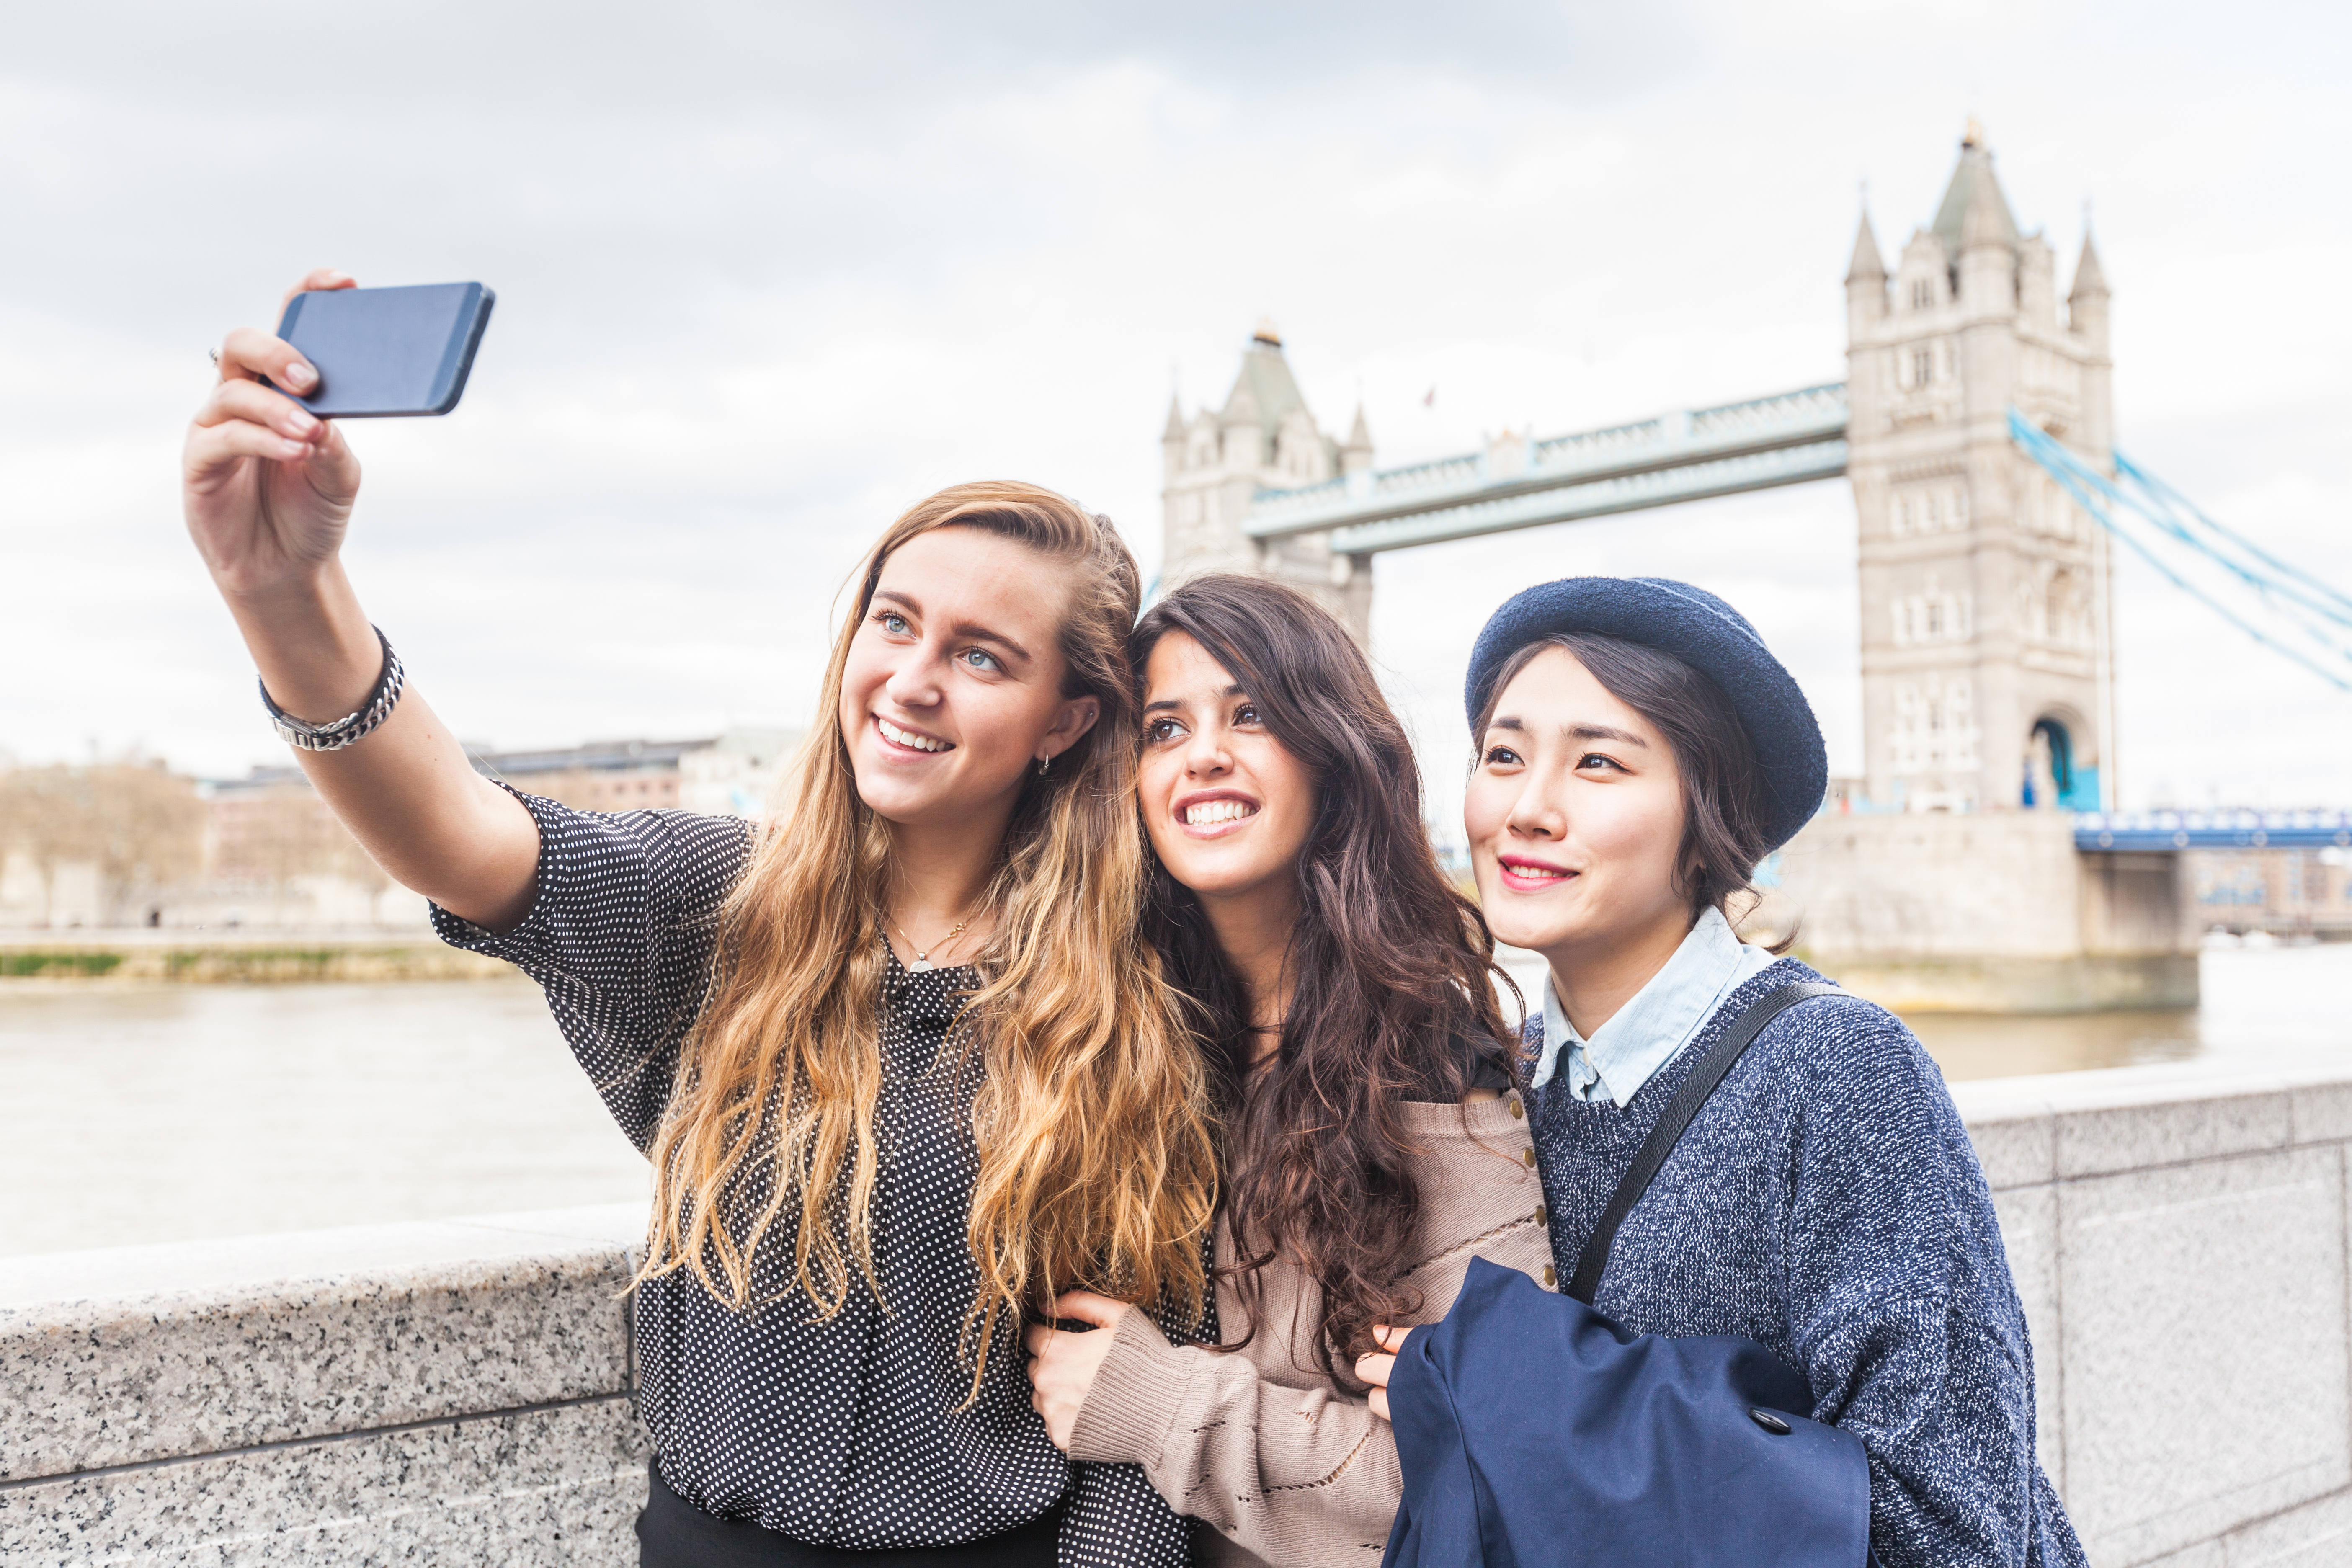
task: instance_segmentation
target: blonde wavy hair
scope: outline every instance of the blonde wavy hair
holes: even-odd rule
[[[763,1245],[791,1244],[792,1282],[824,1320],[838,1312],[860,1279],[878,1296],[869,1208],[879,1161],[873,1111],[883,1079],[880,1037],[889,833],[858,795],[839,710],[848,653],[891,552],[928,531],[960,526],[1013,539],[1065,565],[1070,600],[1058,639],[1067,669],[1064,695],[1096,697],[1101,716],[1045,776],[1027,779],[982,905],[998,915],[957,1036],[982,1068],[971,1118],[979,1169],[967,1224],[981,1283],[962,1334],[976,1391],[998,1323],[1074,1286],[1202,1312],[1202,1242],[1216,1196],[1210,1092],[1202,1056],[1140,921],[1149,866],[1133,801],[1140,717],[1125,647],[1139,603],[1139,571],[1111,523],[1046,490],[1017,482],[982,482],[943,489],[897,519],[875,547],[825,673],[822,712],[719,919],[712,987],[685,1042],[668,1106],[650,1152],[657,1184],[643,1281],[684,1268],[738,1311],[761,1304],[753,1267]]]

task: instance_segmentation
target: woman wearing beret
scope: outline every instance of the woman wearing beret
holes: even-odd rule
[[[1336,620],[1299,593],[1261,579],[1213,575],[1183,584],[1142,617],[1132,644],[1146,681],[1139,808],[1158,861],[1151,921],[1172,977],[1193,999],[1223,1083],[1225,1184],[1216,1246],[1220,1350],[1170,1344],[1142,1313],[1095,1296],[1065,1296],[1055,1310],[1108,1331],[1028,1331],[1038,1403],[1051,1434],[1077,1459],[1139,1463],[1171,1506],[1199,1520],[1197,1563],[1362,1565],[1376,1562],[1398,1506],[1402,1479],[1393,1436],[1349,1372],[1377,1321],[1434,1321],[1453,1302],[1473,1254],[1541,1279],[1551,1259],[1523,1105],[1507,1072],[1509,1030],[1496,1005],[1491,941],[1474,906],[1447,882],[1427,844],[1412,750],[1361,653]]]
[[[1666,579],[1572,578],[1526,590],[1498,610],[1475,644],[1465,694],[1476,751],[1465,816],[1484,909],[1498,939],[1541,952],[1549,966],[1541,1012],[1526,1027],[1528,1098],[1557,1268],[1568,1279],[1637,1150],[1696,1062],[1752,1003],[1787,984],[1822,978],[1800,963],[1739,940],[1727,917],[1751,896],[1751,869],[1813,815],[1826,787],[1825,749],[1804,696],[1746,621],[1714,595]],[[2032,1355],[1984,1177],[1937,1068],[1898,1018],[1842,992],[1789,1005],[1767,1024],[1701,1108],[1615,1236],[1592,1307],[1629,1330],[1668,1336],[1737,1335],[1759,1342],[1805,1379],[1815,1419],[1858,1436],[1869,1459],[1871,1547],[1886,1568],[1952,1563],[2081,1564],[2082,1548],[2036,1458]],[[1384,1385],[1394,1363],[1382,1355],[1360,1370]]]

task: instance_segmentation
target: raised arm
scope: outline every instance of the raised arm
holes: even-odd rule
[[[188,529],[246,641],[270,697],[289,716],[313,723],[330,722],[365,706],[383,669],[383,651],[339,558],[359,484],[360,466],[341,433],[258,378],[304,392],[317,377],[289,343],[256,328],[232,331],[219,352],[220,381],[194,416],[184,451],[184,504]],[[343,751],[295,752],[320,796],[373,858],[395,879],[477,924],[501,931],[523,918],[533,896],[539,831],[521,804],[473,772],[456,739],[411,685],[385,723]],[[350,276],[320,268],[288,293],[352,288]]]

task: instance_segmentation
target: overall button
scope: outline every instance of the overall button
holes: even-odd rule
[[[1534,1150],[1530,1147],[1523,1151],[1523,1162],[1526,1166],[1531,1169],[1537,1165],[1537,1157]]]
[[[1791,1430],[1790,1423],[1780,1415],[1761,1408],[1751,1408],[1748,1413],[1751,1418],[1759,1427],[1776,1436],[1789,1435]]]
[[[1534,1222],[1539,1226],[1548,1226],[1548,1209],[1546,1205],[1539,1204],[1534,1211]]]
[[[1514,1098],[1509,1102],[1510,1113],[1514,1119],[1519,1119],[1524,1117],[1525,1113],[1523,1103],[1517,1099]]]
[[[1555,1268],[1551,1265],[1546,1265],[1543,1269],[1542,1281],[1547,1288],[1556,1288],[1557,1279]]]

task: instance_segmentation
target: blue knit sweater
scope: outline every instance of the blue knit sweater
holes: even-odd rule
[[[1871,1460],[1873,1548],[1885,1568],[1998,1563],[2082,1568],[2083,1550],[2035,1455],[2033,1372],[2029,1340],[1984,1177],[1938,1069],[1898,1018],[1859,997],[1807,1001],[1774,1018],[1724,1079],[1617,1235],[1594,1306],[1630,1329],[1670,1335],[1741,1334],[1767,1346],[1809,1381],[1816,1418],[1857,1435]],[[1822,978],[1795,960],[1781,960],[1741,985],[1625,1106],[1575,1100],[1559,1077],[1528,1097],[1559,1277],[1565,1281],[1634,1152],[1692,1068],[1749,1003],[1785,984]],[[1528,1022],[1530,1043],[1540,1047],[1541,1016]]]

